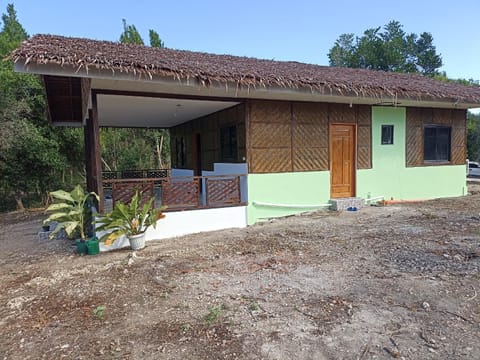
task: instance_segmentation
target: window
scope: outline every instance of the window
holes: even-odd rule
[[[381,142],[382,145],[386,145],[393,144],[394,125],[382,125]]]
[[[226,127],[220,129],[220,143],[221,157],[221,161],[226,162],[237,162],[237,143],[236,126],[230,126]]]
[[[184,167],[185,165],[185,142],[183,137],[179,138],[175,138],[175,142],[176,160],[176,166],[179,167]]]
[[[433,161],[446,162],[450,161],[451,139],[451,128],[448,126],[442,126],[428,125],[424,127],[424,161]]]

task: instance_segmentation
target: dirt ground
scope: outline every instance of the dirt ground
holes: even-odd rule
[[[76,255],[72,246],[64,240],[39,240],[37,234],[44,214],[2,214],[0,220],[0,358],[9,359],[293,359],[480,359],[480,247],[480,185],[470,185],[471,195],[460,198],[378,207],[367,207],[357,212],[318,212],[276,220],[246,228],[206,233],[147,243],[147,248],[136,253],[124,250],[93,256]]]

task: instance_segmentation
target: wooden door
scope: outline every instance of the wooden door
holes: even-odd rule
[[[355,171],[356,165],[355,161],[356,153],[355,148],[356,128],[355,124],[332,124],[330,127],[330,161],[331,183],[331,198],[355,197]]]

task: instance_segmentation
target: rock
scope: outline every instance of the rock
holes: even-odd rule
[[[429,309],[431,308],[429,303],[425,301],[422,303],[422,308],[427,311],[431,310]]]

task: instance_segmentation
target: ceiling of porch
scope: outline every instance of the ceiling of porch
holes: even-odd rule
[[[98,117],[100,126],[105,127],[133,127],[156,128],[168,128],[221,110],[238,104],[238,102],[165,98],[119,95],[97,94],[98,110]]]

